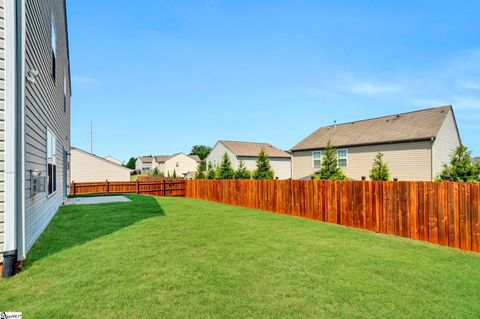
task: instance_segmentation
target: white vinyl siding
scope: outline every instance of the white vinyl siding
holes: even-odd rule
[[[108,180],[109,181],[130,181],[130,170],[106,159],[98,157],[82,150],[73,148],[71,150],[71,180],[75,182],[100,182]]]
[[[25,38],[25,63],[27,69],[35,70],[39,72],[36,83],[32,84],[27,83],[25,87],[25,172],[26,177],[25,186],[25,229],[26,251],[27,252],[48,224],[64,200],[65,188],[70,176],[64,176],[65,153],[70,151],[70,94],[66,21],[64,1],[41,1],[27,0],[25,4],[26,33]],[[38,170],[43,176],[47,176],[47,126],[56,137],[56,185],[57,191],[50,196],[46,192],[32,195],[30,189],[30,170]],[[56,73],[67,75],[67,91],[66,112],[64,112],[64,89],[61,85],[57,86],[52,78],[52,15],[55,22],[55,37]]]
[[[435,140],[433,148],[433,170],[434,178],[438,176],[441,172],[444,164],[448,163],[450,161],[450,157],[452,153],[461,143],[460,137],[457,131],[454,116],[451,110],[446,117],[444,122],[439,131]]]
[[[391,170],[392,178],[397,178],[401,181],[432,181],[431,167],[432,143],[431,141],[400,143],[365,146],[351,147],[348,148],[348,166],[342,168],[347,177],[356,180],[360,180],[362,176],[368,177],[372,166],[375,155],[379,152],[384,153],[384,159]],[[292,170],[294,179],[298,179],[309,178],[317,169],[312,168],[312,151],[297,151],[292,153]]]

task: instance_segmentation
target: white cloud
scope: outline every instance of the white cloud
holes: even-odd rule
[[[340,90],[349,93],[366,96],[375,96],[385,94],[394,93],[398,92],[402,90],[402,86],[400,85],[391,84],[387,83],[383,84],[365,81],[356,81],[348,85],[340,87]]]
[[[96,79],[91,77],[86,76],[74,75],[72,77],[72,81],[74,85],[93,86],[101,84],[99,83],[101,82]]]

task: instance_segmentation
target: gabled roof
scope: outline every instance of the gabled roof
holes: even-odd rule
[[[290,154],[289,154],[282,150],[277,148],[270,144],[266,143],[249,142],[233,141],[220,140],[219,143],[223,144],[227,148],[237,156],[253,157],[257,157],[263,148],[269,157],[286,158],[291,158]]]
[[[201,160],[199,156],[197,155],[186,155],[193,159],[197,162],[200,162]]]
[[[137,160],[139,160],[143,163],[152,163],[153,159],[153,157],[147,156],[141,156],[137,158],[139,159]]]
[[[96,155],[83,150],[72,146],[71,145],[70,150],[76,150],[81,152],[87,155],[97,159],[105,162],[111,165],[116,166],[120,168],[124,169],[130,172],[131,170],[128,168],[111,161]]]
[[[198,155],[186,155],[183,153],[176,153],[172,155],[158,155],[154,157],[156,162],[158,163],[162,163],[178,155],[182,154],[188,157],[189,157],[197,162],[200,162],[200,157],[199,159]]]
[[[368,145],[415,141],[429,140],[436,137],[448,113],[453,110],[451,105],[441,107],[428,109],[364,120],[322,127],[317,130],[292,148],[292,151],[309,150],[322,148],[326,147],[329,140],[336,147]]]

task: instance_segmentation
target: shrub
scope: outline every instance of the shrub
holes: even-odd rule
[[[264,149],[262,148],[259,154],[256,162],[257,166],[257,167],[253,174],[253,178],[257,180],[272,180],[274,177],[274,173],[273,169],[272,169],[269,161],[268,156]]]
[[[370,172],[369,176],[372,181],[389,181],[390,179],[390,172],[388,167],[386,163],[384,162],[383,157],[383,153],[378,153],[375,157],[374,162],[372,166],[372,170]]]
[[[471,150],[470,152],[466,146],[460,145],[451,155],[449,164],[445,164],[443,170],[437,178],[439,180],[449,180],[457,182],[478,182],[480,179],[480,162],[472,162],[471,155]]]
[[[234,169],[233,169],[231,164],[230,159],[227,153],[224,153],[222,160],[218,168],[217,173],[217,177],[220,179],[233,179],[234,177]]]
[[[325,153],[322,158],[320,170],[314,174],[315,179],[324,180],[345,180],[347,179],[342,169],[338,165],[336,150],[329,140]]]
[[[195,174],[195,179],[205,179],[206,177],[206,164],[205,160],[201,160],[197,167],[197,170]]]
[[[243,160],[241,160],[238,168],[235,172],[234,177],[236,179],[249,179],[251,178],[251,174],[250,171],[248,171]]]

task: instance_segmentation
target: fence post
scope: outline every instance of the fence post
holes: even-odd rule
[[[166,196],[166,183],[164,178],[163,181],[163,196]]]
[[[107,179],[106,182],[106,194],[109,194],[109,183]]]
[[[136,183],[136,193],[139,194],[140,193],[139,188],[139,182],[137,178]]]

